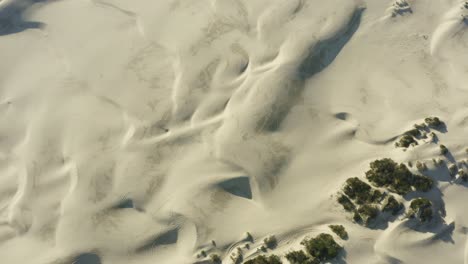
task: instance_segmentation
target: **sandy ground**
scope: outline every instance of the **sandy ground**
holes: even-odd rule
[[[429,161],[438,155],[439,145],[425,141],[406,151],[393,146],[396,137],[428,116],[439,116],[446,124],[446,130],[436,132],[439,141],[451,150],[446,163],[458,163],[468,158],[468,34],[468,3],[456,0],[425,1],[350,0],[0,0],[0,263],[5,264],[147,264],[209,263],[197,255],[202,251],[219,254],[225,263],[232,263],[229,257],[236,247],[246,243],[246,232],[250,232],[254,241],[243,253],[245,261],[255,256],[263,238],[275,234],[279,244],[271,253],[281,255],[296,247],[304,237],[328,231],[328,224],[343,224],[349,232],[349,240],[338,242],[346,248],[336,263],[468,263],[467,185],[451,180],[447,173],[430,165],[427,174],[436,180],[436,188],[422,196],[431,198],[444,213],[441,220],[423,227],[413,227],[401,216],[382,228],[367,228],[354,222],[334,199],[347,177],[362,177],[373,159],[388,157],[400,162]]]

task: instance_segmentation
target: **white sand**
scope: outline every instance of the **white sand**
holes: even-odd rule
[[[304,237],[328,231],[328,224],[343,224],[349,232],[349,241],[336,240],[346,249],[338,263],[468,263],[468,212],[466,208],[468,189],[431,165],[439,150],[437,144],[423,142],[405,152],[394,147],[392,139],[430,115],[439,116],[447,125],[447,132],[436,132],[440,142],[447,146],[456,162],[468,158],[465,149],[468,145],[468,22],[461,17],[468,14],[465,1],[451,0],[423,1],[354,0],[44,0],[1,0],[0,5],[0,264],[65,264],[73,262],[94,264],[93,255],[76,257],[84,253],[96,253],[104,264],[173,264],[202,263],[206,259],[196,257],[202,251],[219,254],[225,263],[232,263],[229,256],[250,232],[255,240],[250,249],[243,249],[244,260],[253,257],[265,236],[276,235],[279,246],[271,252],[281,255],[296,247]],[[336,203],[334,197],[348,177],[363,177],[370,161],[387,156],[399,162],[428,160],[430,176],[437,180],[436,187],[425,195],[446,212],[441,221],[416,228],[401,217],[382,229],[370,229],[352,222],[351,216]]]

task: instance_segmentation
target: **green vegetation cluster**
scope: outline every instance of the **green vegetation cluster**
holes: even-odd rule
[[[344,227],[345,226],[339,225],[329,225],[329,228],[337,235],[342,239],[344,240],[348,238],[348,234]]]
[[[325,263],[337,257],[343,249],[334,239],[332,235],[324,233],[322,233],[313,238],[305,238],[300,244],[304,246],[304,250],[290,251],[284,257],[292,264],[316,264]],[[264,256],[266,255],[261,255],[245,262],[244,264],[282,264],[280,257],[276,255]],[[332,228],[342,235],[347,233],[344,227],[336,225]]]
[[[395,144],[396,147],[407,148],[413,145],[418,145],[417,139],[419,139],[422,137],[426,137],[426,135],[427,134],[420,132],[426,130],[428,128],[439,129],[444,123],[437,117],[428,117],[424,119],[424,123],[420,124],[415,124],[413,129],[407,131],[403,133],[399,139]]]
[[[433,180],[426,176],[413,174],[406,166],[405,164],[399,164],[388,158],[372,161],[369,169],[365,174],[367,179],[373,184],[378,187],[386,187],[390,191],[402,195],[404,195],[414,190],[426,192],[432,188],[433,184]]]
[[[385,158],[374,161],[370,163],[370,168],[365,174],[366,178],[369,182],[369,184],[356,177],[350,178],[346,180],[342,193],[338,195],[337,200],[343,207],[347,211],[353,213],[353,221],[369,226],[382,212],[395,216],[399,214],[404,208],[403,204],[396,199],[391,193],[395,193],[399,195],[405,195],[413,191],[419,191],[426,192],[432,189],[433,185],[433,180],[426,176],[414,174],[403,164],[399,164],[389,158]],[[384,188],[387,192],[383,192],[376,188]]]
[[[412,218],[416,218],[422,222],[429,222],[433,217],[433,215],[432,202],[426,198],[417,198],[413,200],[412,200],[410,205],[410,209],[408,213],[408,217]]]

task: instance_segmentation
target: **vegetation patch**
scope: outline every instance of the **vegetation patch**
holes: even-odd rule
[[[403,210],[403,204],[397,201],[394,196],[390,195],[386,200],[382,208],[382,211],[386,212],[390,212],[393,215],[397,215],[402,208]]]
[[[271,255],[267,257],[263,255],[260,255],[253,259],[247,261],[243,264],[282,264],[282,262],[280,258],[279,257],[275,255]]]
[[[346,211],[354,211],[356,208],[352,201],[346,196],[344,195],[340,195],[337,200],[343,207]]]
[[[432,203],[431,201],[426,198],[417,198],[413,200],[412,199],[410,206],[410,210],[408,214],[408,217],[412,218],[416,218],[420,220],[422,222],[427,222],[431,220],[433,216]]]
[[[458,166],[456,164],[452,164],[448,167],[450,176],[455,177],[456,173],[457,175],[458,170]]]
[[[267,248],[272,249],[276,247],[277,245],[277,241],[276,237],[272,235],[268,237],[263,240],[264,244]]]
[[[303,250],[298,250],[300,251],[293,251],[286,254],[285,257],[291,264],[315,264],[320,263],[311,257],[306,254]]]
[[[377,190],[375,190],[368,184],[356,177],[347,179],[346,184],[344,188],[344,193],[358,204],[373,203],[377,202],[381,200],[383,196],[381,192]]]
[[[443,123],[438,117],[426,117],[428,118],[424,118],[426,119],[424,120],[427,125],[432,128],[437,128],[444,124]]]
[[[372,161],[370,165],[370,169],[365,173],[368,180],[373,184],[379,187],[386,187],[391,191],[403,195],[409,193],[415,188],[416,190],[423,191],[427,191],[432,188],[433,182],[431,178],[419,175],[415,175],[403,164],[399,164],[388,158],[384,158],[384,159]]]
[[[448,150],[446,146],[444,145],[440,145],[440,154],[443,155],[444,155],[448,154]]]
[[[468,180],[468,173],[467,173],[463,170],[462,169],[458,171],[459,178],[465,182],[467,182]]]
[[[379,214],[379,210],[376,206],[367,204],[360,206],[357,211],[357,212],[365,225],[369,225],[378,215]]]
[[[415,140],[413,136],[408,134],[405,134],[401,137],[400,137],[399,141],[395,143],[395,146],[398,147],[407,148],[413,144],[416,145],[418,145],[417,141]]]
[[[345,226],[339,225],[329,225],[329,228],[337,235],[342,239],[346,239],[348,238],[348,234],[344,227]]]
[[[222,262],[222,261],[219,255],[215,254],[211,254],[213,255],[210,255],[210,259],[211,263],[218,264]]]
[[[421,132],[418,128],[414,128],[414,129],[409,130],[403,133],[404,135],[408,135],[414,137],[419,137],[421,136]]]
[[[315,260],[322,262],[331,260],[337,257],[340,252],[343,248],[338,244],[335,241],[331,235],[323,233],[312,239],[305,239],[300,243],[305,246],[306,250],[313,258]]]

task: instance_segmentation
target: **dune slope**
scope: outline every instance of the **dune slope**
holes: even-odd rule
[[[286,264],[285,253],[300,248],[303,238],[331,232],[327,225],[342,224],[350,235],[346,240],[333,236],[344,249],[331,263],[468,263],[468,214],[465,209],[468,190],[462,176],[468,169],[468,52],[468,2],[456,0],[431,1],[415,0],[138,0],[0,0],[0,260],[6,264],[83,264],[210,263],[210,255],[217,254],[224,263],[244,262],[261,255],[277,254]],[[389,157],[399,163],[428,164],[420,171],[414,166],[409,170],[432,178],[435,184],[429,191],[397,196],[407,209],[415,197],[426,197],[432,201],[437,215],[430,223],[422,224],[401,214],[384,223],[367,226],[357,223],[335,200],[347,178],[358,177],[364,180],[371,161]],[[393,144],[408,130],[430,116],[438,116],[445,124],[437,129],[428,128],[413,147],[399,148]],[[263,240],[273,235],[277,238],[274,245],[262,251]],[[447,147],[447,153],[440,155],[440,144]]]

